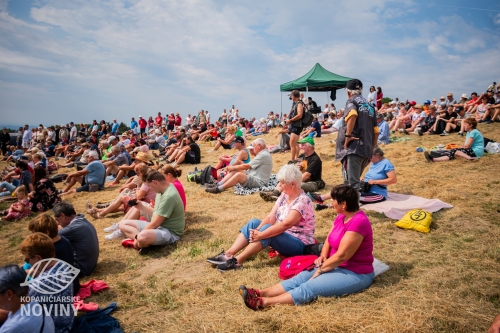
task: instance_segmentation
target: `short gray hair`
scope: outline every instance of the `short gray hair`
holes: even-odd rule
[[[257,139],[252,142],[252,146],[259,145],[263,147],[266,147],[266,144],[264,140],[265,139],[259,138]]]
[[[99,159],[98,153],[95,151],[91,151],[88,153],[88,157],[93,157],[95,159]]]
[[[116,145],[114,146],[112,146],[111,151],[114,152],[120,152],[120,147]]]
[[[291,182],[295,183],[299,188],[301,186],[302,180],[302,175],[300,171],[295,164],[287,164],[283,166],[282,166],[276,176],[278,180],[278,181],[282,181],[288,184],[293,183]]]
[[[384,155],[384,153],[381,148],[377,147],[373,150],[373,155],[377,154],[381,157],[385,156]]]

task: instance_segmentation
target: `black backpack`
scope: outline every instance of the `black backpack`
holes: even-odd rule
[[[192,173],[188,174],[188,181],[193,181],[197,183],[198,184],[203,185],[207,183],[211,183],[215,181],[216,177],[217,171],[216,169],[210,166],[208,166],[204,168],[204,169],[200,171],[196,170]]]
[[[302,124],[302,128],[306,128],[308,127],[312,124],[313,120],[313,116],[311,112],[311,110],[310,112],[302,101],[299,102],[302,103],[303,107],[303,115],[301,119]]]

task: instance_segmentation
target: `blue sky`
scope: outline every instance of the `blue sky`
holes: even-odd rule
[[[0,124],[82,122],[116,118],[127,123],[132,116],[147,116],[162,112],[179,112],[185,116],[204,109],[217,116],[234,104],[244,117],[261,116],[280,109],[281,97],[279,85],[303,75],[318,62],[327,69],[338,74],[361,79],[365,86],[382,86],[385,96],[419,100],[437,98],[451,91],[456,96],[474,91],[481,92],[493,81],[500,82],[500,1],[393,1],[389,0],[351,1],[268,1],[264,2],[189,0],[181,1],[127,0],[0,0]],[[319,105],[327,103],[326,93],[311,93]],[[341,108],[345,103],[345,91],[340,91],[335,105]],[[285,95],[282,101],[284,113],[290,106]]]

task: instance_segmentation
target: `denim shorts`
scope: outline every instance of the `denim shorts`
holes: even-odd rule
[[[359,292],[367,288],[372,284],[374,277],[374,273],[364,274],[357,274],[347,269],[341,268],[337,268],[324,273],[311,280],[311,278],[316,270],[304,271],[293,278],[280,282],[285,291],[290,293],[295,305],[301,305],[312,301],[316,299],[320,296],[325,297],[340,296]]]
[[[267,239],[260,240],[263,248],[270,246],[281,254],[287,257],[292,256],[301,255],[304,253],[305,245],[302,241],[295,237],[285,232],[283,233]],[[240,231],[245,237],[249,242],[250,236],[250,230],[258,227],[261,222],[261,220],[255,218],[250,220],[247,224],[240,229]],[[260,231],[263,231],[272,226],[271,224],[266,224],[261,227]]]
[[[152,245],[165,245],[174,243],[179,240],[179,237],[173,234],[167,229],[160,226],[159,228],[153,229],[153,230],[155,234],[155,243]],[[137,223],[140,231],[143,231],[145,228],[150,222],[140,221],[142,220],[136,220]]]

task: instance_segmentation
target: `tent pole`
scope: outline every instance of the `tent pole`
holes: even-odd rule
[[[281,91],[280,105],[281,103],[280,108],[280,118],[281,120],[283,115],[282,112],[282,93]]]

